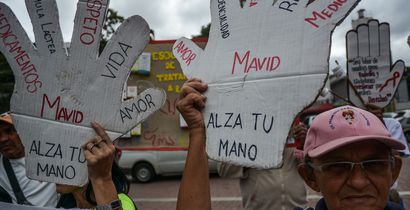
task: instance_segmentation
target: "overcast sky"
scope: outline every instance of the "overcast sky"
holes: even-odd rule
[[[182,36],[190,37],[199,33],[201,26],[205,25],[210,22],[209,0],[151,0],[147,1],[137,0],[111,0],[110,7],[118,11],[120,15],[127,17],[137,14],[146,19],[151,28],[155,31],[156,39],[162,40],[167,39],[176,39]],[[366,9],[368,15],[382,22],[389,22],[391,29],[391,38],[393,59],[403,59],[409,67],[410,65],[410,49],[407,44],[407,36],[410,35],[410,7],[409,0],[362,0],[358,6],[335,31],[333,37],[332,49],[330,63],[333,67],[335,58],[345,64],[345,34],[351,27],[351,20],[357,18],[357,10],[362,8]],[[73,23],[76,7],[77,0],[57,0],[60,13],[60,21],[65,41],[70,40],[73,27]],[[31,39],[33,39],[32,28],[27,12],[24,6],[24,0],[0,0],[0,2],[4,2],[10,6],[15,13],[28,33]]]

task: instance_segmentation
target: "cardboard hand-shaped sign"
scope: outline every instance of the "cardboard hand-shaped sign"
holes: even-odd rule
[[[138,97],[128,101],[122,102],[122,91],[129,74],[129,70],[149,40],[149,28],[144,19],[138,16],[133,16],[127,19],[119,28],[100,55],[98,51],[102,27],[109,1],[105,0],[89,1],[79,0],[75,20],[73,36],[69,48],[63,41],[58,15],[57,6],[55,0],[48,0],[38,1],[26,0],[27,9],[32,21],[35,37],[35,44],[31,43],[24,30],[11,10],[4,4],[0,3],[0,50],[6,57],[13,71],[16,81],[15,87],[11,102],[11,109],[15,126],[25,146],[27,174],[29,178],[72,185],[84,185],[87,181],[87,169],[81,145],[96,134],[89,126],[92,121],[98,122],[104,127],[111,138],[115,139],[130,130],[157,110],[163,105],[166,96],[163,90],[152,88],[140,93]]]
[[[250,0],[246,1],[234,0],[211,0],[212,21],[209,40],[204,51],[185,38],[178,39],[173,47],[173,51],[188,78],[197,77],[208,83],[209,87],[206,93],[207,103],[204,113],[207,139],[207,152],[210,158],[244,166],[264,168],[279,167],[283,150],[289,129],[295,116],[315,100],[324,84],[328,74],[328,60],[332,31],[357,4],[359,0],[327,0],[273,1]]]
[[[403,60],[397,60],[393,66],[391,60],[390,37],[390,29],[388,23],[380,23],[376,20],[370,20],[367,24],[359,25],[356,30],[349,31],[346,35],[347,50],[348,82],[348,92],[350,101],[355,105],[359,107],[363,107],[367,104],[375,105],[382,108],[388,105],[393,98],[403,74],[405,67]]]

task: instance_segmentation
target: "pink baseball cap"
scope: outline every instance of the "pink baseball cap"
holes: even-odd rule
[[[314,157],[318,157],[343,146],[354,143],[366,140],[373,140],[378,141],[393,149],[400,150],[404,149],[406,147],[400,142],[392,138],[381,120],[371,113],[367,111],[351,106],[342,106],[322,113],[315,117],[307,134],[304,147],[304,156]]]

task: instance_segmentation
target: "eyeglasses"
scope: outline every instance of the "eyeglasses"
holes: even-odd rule
[[[388,169],[389,169],[391,165],[394,165],[394,158],[390,157],[389,159],[371,160],[367,160],[359,162],[342,161],[338,162],[333,162],[325,163],[318,165],[314,164],[310,162],[307,162],[308,165],[314,169],[324,174],[332,176],[339,177],[345,175],[350,175],[353,170],[355,165],[359,165],[362,170],[368,175],[374,175],[384,173]]]

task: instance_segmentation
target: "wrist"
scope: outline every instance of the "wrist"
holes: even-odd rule
[[[196,134],[205,133],[205,127],[204,125],[200,125],[202,126],[190,127],[189,130],[190,134]]]
[[[195,148],[203,148],[205,147],[206,135],[206,131],[204,126],[200,127],[194,128],[191,128],[189,131],[189,146],[190,150],[194,149]]]
[[[186,123],[188,124],[188,128],[191,132],[191,130],[201,129],[205,129],[205,126],[203,120],[202,120],[199,122]]]
[[[111,173],[109,173],[105,176],[95,177],[89,177],[90,180],[94,187],[95,186],[103,186],[108,183],[112,182],[112,178]]]
[[[120,200],[118,199],[111,201],[111,203],[110,204],[102,205],[98,205],[93,209],[98,210],[118,210],[122,209],[122,205]]]

